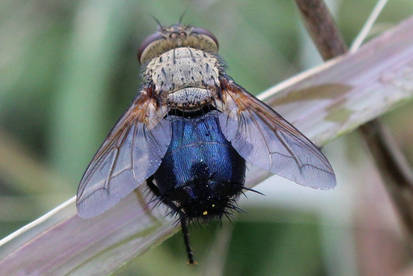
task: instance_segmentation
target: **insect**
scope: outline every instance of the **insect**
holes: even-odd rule
[[[189,262],[195,263],[189,242],[187,225],[193,220],[205,220],[222,217],[236,208],[236,200],[243,190],[248,190],[244,185],[246,170],[246,162],[279,175],[302,185],[325,189],[334,187],[336,182],[333,170],[328,160],[312,142],[271,108],[256,98],[231,79],[226,73],[222,60],[218,55],[218,42],[215,36],[205,29],[177,23],[167,27],[159,26],[158,31],[146,38],[139,49],[138,58],[144,69],[142,75],[143,84],[130,107],[113,128],[91,161],[79,184],[76,203],[79,216],[85,218],[96,216],[110,208],[144,182],[157,198],[169,207],[179,217]]]

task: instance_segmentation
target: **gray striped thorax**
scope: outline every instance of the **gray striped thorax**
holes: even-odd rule
[[[221,65],[216,56],[207,52],[198,49],[187,47],[181,47],[172,49],[151,60],[147,65],[144,72],[144,78],[145,82],[154,84],[156,96],[165,104],[172,108],[176,108],[184,110],[191,109],[198,109],[211,102],[216,94],[216,88],[219,87],[219,73]]]

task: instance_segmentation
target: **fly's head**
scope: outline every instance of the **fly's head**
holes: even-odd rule
[[[144,83],[153,87],[154,93],[160,103],[166,105],[171,109],[178,109],[184,111],[190,111],[200,109],[204,106],[210,104],[216,98],[219,87],[219,74],[223,67],[216,55],[218,50],[218,43],[216,37],[211,33],[205,29],[179,24],[166,27],[160,27],[158,31],[146,38],[140,47],[138,55],[139,60],[145,67],[143,75]]]
[[[161,26],[158,31],[147,37],[142,43],[138,51],[138,58],[141,64],[144,64],[154,58],[171,49],[182,47],[188,47],[216,54],[218,51],[218,42],[216,38],[212,33],[205,29],[181,24],[176,24],[166,27]]]

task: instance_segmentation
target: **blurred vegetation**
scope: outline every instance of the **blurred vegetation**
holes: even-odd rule
[[[139,66],[136,53],[141,41],[156,29],[156,23],[150,16],[155,16],[165,25],[176,23],[184,10],[189,8],[182,22],[210,29],[220,41],[220,53],[228,65],[228,73],[251,92],[258,93],[312,65],[303,62],[304,42],[305,36],[300,17],[293,1],[217,1],[213,0],[115,1],[106,0],[58,1],[45,0],[23,1],[4,0],[0,4],[0,196],[0,235],[4,236],[37,217],[74,194],[83,171],[108,131],[131,102],[139,85]],[[220,271],[224,275],[328,275],[321,240],[320,217],[309,212],[286,209],[265,209],[258,204],[235,219],[235,223],[213,224],[201,227],[193,226],[191,237],[200,265],[195,267],[187,267],[180,234],[175,236],[158,247],[119,270],[118,275],[190,275],[197,274],[214,275]],[[338,24],[349,44],[355,37],[375,4],[375,0],[348,0],[334,2]],[[409,160],[413,163],[413,147],[410,140],[413,134],[411,103],[385,116]],[[373,31],[379,33],[395,25],[413,13],[413,2],[409,0],[392,1],[386,6]],[[224,252],[213,250],[223,234],[227,245]],[[356,153],[361,146],[354,137],[351,141],[351,152]],[[268,220],[264,214],[283,219],[278,221]],[[312,52],[314,62],[319,62],[318,53]],[[289,221],[289,218],[301,218],[299,223]]]

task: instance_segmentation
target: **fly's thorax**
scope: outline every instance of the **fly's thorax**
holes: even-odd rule
[[[216,94],[216,90],[219,86],[219,82],[218,78],[221,65],[217,57],[209,53],[197,49],[186,47],[171,49],[158,57],[151,60],[146,67],[144,74],[145,81],[153,83],[155,95],[158,96],[161,102],[165,103],[172,107],[183,109],[194,109],[199,108],[210,102]]]

